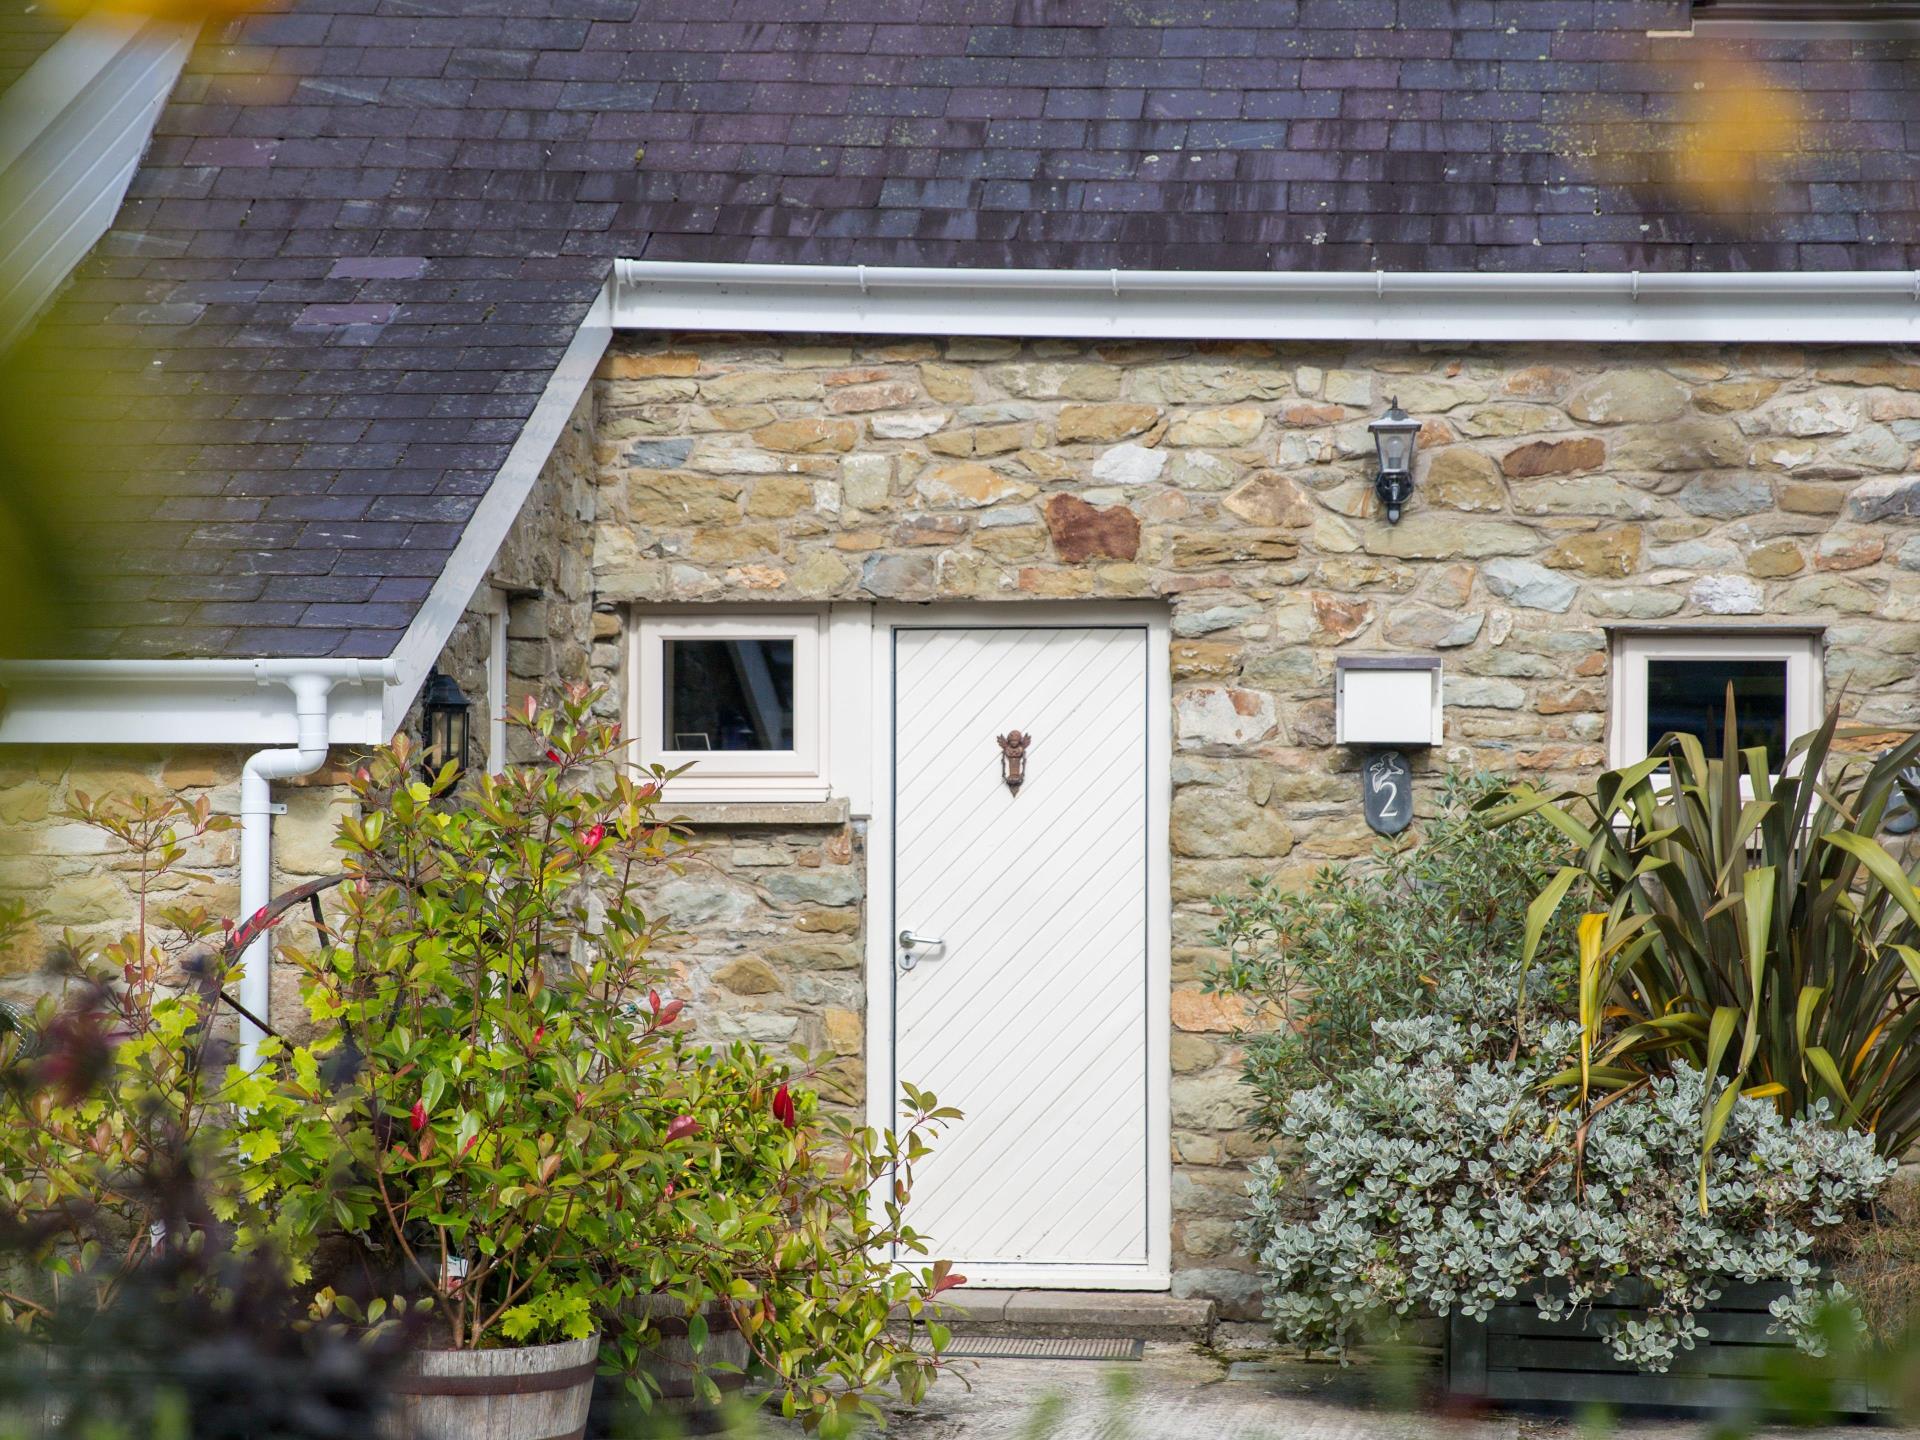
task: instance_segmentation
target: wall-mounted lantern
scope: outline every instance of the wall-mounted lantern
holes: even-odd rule
[[[1421,422],[1410,417],[1399,408],[1397,397],[1391,401],[1387,414],[1368,426],[1376,444],[1379,468],[1375,483],[1376,493],[1385,509],[1390,523],[1397,524],[1403,509],[1413,492],[1413,463]]]
[[[423,737],[425,748],[422,767],[430,777],[450,760],[456,764],[456,776],[465,773],[469,762],[470,702],[455,680],[435,667],[429,672],[422,695]]]

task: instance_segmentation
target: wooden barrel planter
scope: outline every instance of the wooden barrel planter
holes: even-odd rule
[[[416,1353],[391,1384],[395,1399],[397,1434],[416,1440],[584,1440],[597,1363],[599,1337],[547,1345],[470,1351],[424,1350]]]
[[[1676,1353],[1666,1373],[1646,1373],[1615,1357],[1600,1332],[1614,1320],[1625,1321],[1644,1314],[1644,1298],[1630,1286],[1589,1310],[1560,1321],[1543,1320],[1529,1299],[1496,1306],[1486,1322],[1468,1320],[1455,1311],[1446,1324],[1446,1372],[1448,1389],[1453,1396],[1499,1402],[1550,1402],[1695,1409],[1758,1409],[1766,1396],[1763,1381],[1787,1354],[1798,1354],[1790,1333],[1769,1333],[1771,1302],[1789,1292],[1780,1284],[1749,1285],[1728,1281],[1715,1305],[1696,1314],[1708,1337]],[[1834,1403],[1848,1413],[1869,1414],[1888,1409],[1888,1401],[1859,1380],[1834,1386]]]
[[[679,1305],[666,1297],[647,1297],[637,1309],[650,1316],[659,1340],[641,1359],[641,1369],[652,1378],[659,1393],[654,1403],[655,1411],[676,1416],[682,1428],[696,1434],[717,1427],[725,1418],[720,1410],[701,1401],[695,1393],[695,1371],[726,1363],[734,1369],[710,1376],[721,1393],[723,1406],[745,1388],[752,1353],[726,1305],[715,1302],[701,1311],[708,1325],[708,1337],[701,1356],[695,1357],[688,1336],[687,1320]],[[623,1408],[625,1399],[624,1377],[602,1375],[596,1389],[589,1439],[616,1434],[611,1427]]]

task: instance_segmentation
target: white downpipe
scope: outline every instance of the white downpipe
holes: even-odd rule
[[[328,723],[329,699],[333,687],[342,681],[386,673],[381,662],[351,662],[318,668],[276,667],[275,672],[258,674],[261,683],[278,680],[293,691],[298,739],[294,747],[276,747],[257,751],[244,762],[241,781],[240,890],[241,924],[259,912],[272,899],[273,782],[315,773],[329,756]],[[263,931],[242,951],[239,1002],[250,1015],[266,1020],[270,1016],[271,935]],[[264,1030],[245,1016],[240,1023],[239,1064],[250,1071],[256,1065]]]

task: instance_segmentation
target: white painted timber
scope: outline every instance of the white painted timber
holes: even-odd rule
[[[233,744],[255,748],[295,744],[302,736],[290,679],[297,675],[320,675],[333,680],[327,715],[327,740],[335,745],[378,745],[389,736],[383,728],[382,688],[394,673],[390,662],[377,660],[223,660],[185,661],[0,661],[0,744]]]
[[[966,1112],[916,1170],[908,1220],[975,1283],[1140,1289],[1166,1284],[1166,1059],[1164,725],[1155,729],[1165,641],[1136,609],[1125,623],[1021,623],[1012,618],[890,623],[892,744],[883,831],[890,893],[876,893],[874,915],[884,957],[891,1055],[870,1058],[891,1091],[907,1080]],[[1004,785],[997,736],[1015,728],[1034,736],[1019,794]],[[903,928],[944,941],[905,971],[896,937]]]
[[[1112,338],[1518,341],[1913,343],[1920,340],[1920,271],[1517,274],[1459,272],[1161,271],[825,266],[620,260],[616,262],[611,324],[618,329],[703,330],[929,335],[962,334]]]
[[[153,131],[154,123],[192,48],[194,27],[103,10],[84,15],[0,97],[0,295],[0,345],[11,344],[110,226]]]

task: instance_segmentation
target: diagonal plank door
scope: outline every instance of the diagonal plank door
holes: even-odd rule
[[[917,1171],[910,1222],[958,1265],[1126,1266],[1148,1261],[1148,776],[1147,631],[1118,627],[900,629],[895,632],[894,925],[945,941],[904,971],[895,945],[895,1074],[966,1112]],[[998,735],[1016,728],[1033,736],[1019,794],[1002,784]]]

